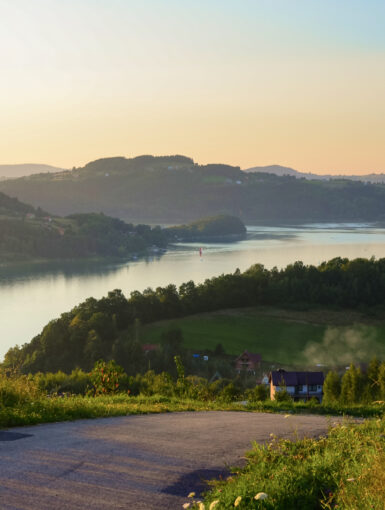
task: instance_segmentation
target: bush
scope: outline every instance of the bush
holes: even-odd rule
[[[267,399],[269,394],[269,389],[267,386],[263,385],[258,385],[254,387],[254,388],[246,390],[245,395],[246,399],[250,402],[252,402],[263,401]]]
[[[187,390],[187,394],[188,398],[197,399],[197,400],[206,401],[212,399],[212,393],[210,392],[210,388],[207,380],[204,378],[196,376],[186,376]]]
[[[117,393],[120,385],[119,383],[120,377],[124,374],[123,368],[118,365],[113,360],[106,362],[101,360],[96,362],[94,367],[90,375],[91,382],[93,386],[93,390],[92,391],[94,395],[108,394],[113,393]]]
[[[76,394],[80,394],[84,395],[91,386],[91,380],[90,375],[80,369],[77,369],[72,371],[69,375],[59,371],[55,373],[44,373],[40,372],[34,375],[33,379],[41,391],[50,394],[60,394],[65,393]]]
[[[152,369],[144,374],[137,374],[136,376],[130,377],[127,380],[124,384],[128,384],[128,388],[133,395],[141,394],[146,396],[159,395],[163,395],[169,397],[175,395],[175,384],[169,374],[165,372],[156,375]]]
[[[9,407],[13,407],[24,404],[37,398],[42,395],[33,379],[27,376],[21,376],[15,373],[0,371],[0,406]]]
[[[231,382],[224,387],[220,393],[219,396],[220,399],[226,402],[231,402],[235,400],[240,397],[240,392],[239,388],[236,387],[233,382]]]
[[[285,402],[292,401],[292,397],[291,396],[286,389],[284,389],[280,391],[276,391],[275,396],[275,400],[278,402]]]

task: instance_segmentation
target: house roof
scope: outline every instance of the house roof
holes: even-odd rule
[[[256,353],[250,353],[250,352],[246,350],[235,360],[237,361],[241,359],[244,355],[248,356],[249,360],[253,362],[253,363],[257,363],[261,361],[262,359],[261,355]]]
[[[280,386],[283,380],[286,386],[309,385],[323,385],[324,381],[324,376],[323,372],[287,372],[284,370],[270,372],[269,381],[272,381],[274,386]]]
[[[159,346],[156,344],[143,344],[142,346],[142,350],[146,352],[151,351],[158,350]]]

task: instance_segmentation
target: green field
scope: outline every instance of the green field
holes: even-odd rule
[[[284,310],[269,308],[243,308],[196,315],[178,319],[158,322],[141,327],[139,334],[141,341],[145,343],[159,343],[162,333],[175,328],[180,328],[183,333],[185,347],[198,350],[213,349],[220,342],[228,354],[238,355],[245,349],[262,354],[263,360],[291,365],[309,365],[325,361],[325,357],[340,356],[342,364],[349,362],[348,351],[359,352],[359,356],[351,361],[365,361],[376,355],[380,358],[385,355],[385,323],[380,320],[374,320],[354,311],[345,311],[316,310],[306,311]]]

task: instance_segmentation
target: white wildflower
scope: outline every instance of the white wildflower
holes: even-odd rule
[[[263,500],[268,498],[268,495],[267,494],[263,492],[260,492],[254,496],[254,499],[257,500]]]

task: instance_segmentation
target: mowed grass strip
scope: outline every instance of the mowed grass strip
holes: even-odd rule
[[[245,349],[254,352],[258,352],[266,360],[294,365],[309,362],[305,358],[304,353],[305,347],[312,343],[321,344],[329,327],[342,328],[351,327],[364,324],[366,328],[370,328],[377,341],[385,345],[385,326],[377,322],[370,323],[358,314],[349,315],[345,312],[331,312],[329,322],[325,310],[302,312],[272,309],[241,309],[201,314],[172,320],[162,321],[143,326],[140,331],[140,339],[146,343],[160,343],[162,334],[172,329],[180,328],[183,333],[185,347],[198,350],[213,349],[219,342],[228,354],[238,355]]]
[[[80,419],[89,419],[105,417],[123,416],[141,414],[153,414],[171,412],[222,410],[225,411],[230,410],[245,411],[245,406],[238,402],[218,402],[210,401],[204,402],[187,398],[167,397],[161,395],[132,397],[123,394],[92,397],[80,396],[71,396],[62,398],[41,396],[37,398],[10,406],[3,406],[0,400],[0,429],[17,426],[33,425],[43,423],[70,421]]]

